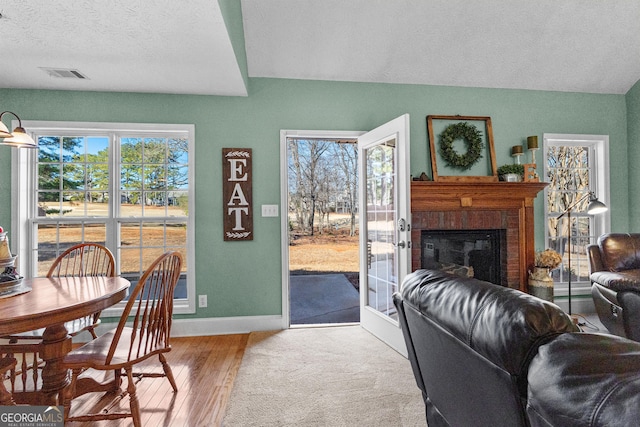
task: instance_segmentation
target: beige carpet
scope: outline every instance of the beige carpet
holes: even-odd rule
[[[424,405],[412,373],[409,361],[373,336],[359,326],[292,329],[275,332],[259,332],[251,334],[232,392],[223,425],[227,427],[316,426],[425,426]]]

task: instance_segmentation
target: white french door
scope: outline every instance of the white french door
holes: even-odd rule
[[[397,291],[404,277],[410,270],[410,222],[409,125],[409,115],[405,114],[363,135],[358,138],[359,172],[360,232],[360,321],[362,326],[390,346],[406,356],[406,348],[399,324],[396,310],[392,300],[393,293]]]

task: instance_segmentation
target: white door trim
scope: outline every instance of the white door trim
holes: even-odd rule
[[[281,225],[281,254],[282,262],[281,266],[282,284],[282,329],[288,329],[290,325],[289,280],[289,252],[288,229],[288,171],[287,138],[294,138],[325,139],[356,139],[366,132],[360,131],[333,131],[311,130],[280,130],[280,178],[281,198],[280,203]]]

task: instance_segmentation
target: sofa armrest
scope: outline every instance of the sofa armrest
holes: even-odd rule
[[[626,233],[608,233],[600,236],[597,242],[600,249],[600,253],[603,269],[609,271],[621,271],[635,269],[640,269],[640,234],[636,233],[632,234]]]
[[[626,426],[637,425],[640,418],[640,343],[623,338],[604,334],[578,333],[566,333],[540,347],[538,354],[532,361],[528,375],[529,383],[528,391],[527,414],[532,427],[561,426],[565,427],[606,426]]]
[[[591,283],[597,283],[616,292],[628,291],[640,293],[640,269],[634,269],[632,270],[628,270],[616,272],[606,271],[597,271],[590,275]]]
[[[591,244],[587,246],[587,251],[589,262],[589,273],[592,274],[592,273],[605,270],[603,263],[599,246],[596,244]]]

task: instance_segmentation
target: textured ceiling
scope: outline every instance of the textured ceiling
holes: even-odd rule
[[[168,0],[120,0],[106,1],[84,0],[2,0],[0,4],[0,51],[5,59],[0,67],[0,87],[75,90],[234,95],[246,95],[246,89],[217,0],[172,1]],[[85,80],[51,77],[42,67],[51,68],[76,69],[89,78]]]
[[[640,0],[509,0],[241,0],[248,76],[259,77],[548,90],[624,94],[640,77]],[[4,60],[0,66],[0,87],[75,90],[172,93],[247,96],[247,90],[217,0],[105,0],[4,0],[0,2],[0,51]],[[76,69],[89,78],[84,80],[52,77],[42,68]]]
[[[624,94],[640,77],[640,0],[601,1],[597,0],[477,0],[348,0],[242,0],[249,76],[307,79],[402,83]]]

